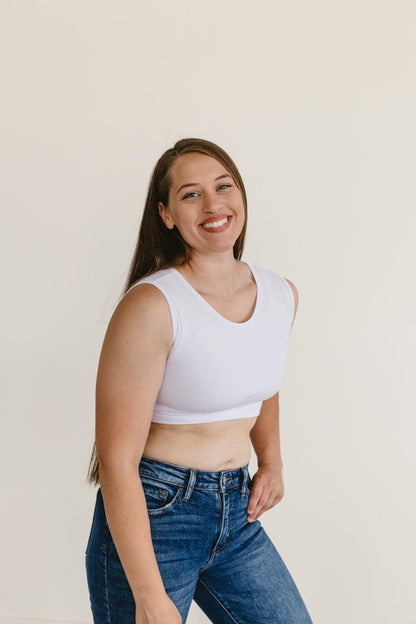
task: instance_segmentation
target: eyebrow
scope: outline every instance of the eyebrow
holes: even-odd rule
[[[179,191],[185,187],[194,186],[198,184],[197,182],[190,182],[192,183],[188,183],[181,185],[177,191],[178,194],[179,192]],[[215,177],[215,181],[226,177],[233,177],[229,174],[225,174],[221,175],[216,178]]]

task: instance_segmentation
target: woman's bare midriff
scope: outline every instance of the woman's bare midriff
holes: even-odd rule
[[[145,456],[186,467],[191,467],[204,471],[218,471],[238,468],[249,462],[251,453],[250,440],[249,434],[257,419],[257,416],[206,423],[183,425],[176,425],[157,423],[151,423],[148,437],[143,452]]]

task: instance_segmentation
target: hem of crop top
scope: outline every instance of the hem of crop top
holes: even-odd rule
[[[258,416],[262,405],[262,401],[257,401],[252,403],[224,410],[213,412],[198,413],[192,412],[186,412],[182,410],[176,410],[156,404],[154,410],[152,417],[152,422],[167,424],[192,424],[212,422]]]

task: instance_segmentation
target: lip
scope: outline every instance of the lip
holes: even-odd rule
[[[230,227],[230,223],[232,218],[232,215],[223,215],[228,219],[221,226],[206,228],[208,227],[203,227],[202,223],[198,226],[203,229],[205,234],[210,235],[218,234],[226,230]],[[214,220],[219,220],[223,217],[218,217]],[[212,218],[211,221],[212,223]]]
[[[214,222],[219,221],[224,218],[231,218],[231,215],[223,214],[217,216],[209,218],[199,224],[200,225],[201,225]]]

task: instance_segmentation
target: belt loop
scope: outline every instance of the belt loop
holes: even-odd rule
[[[184,494],[182,500],[186,502],[190,499],[196,479],[196,469],[194,468],[190,468],[189,471],[187,486]]]
[[[248,465],[242,467],[241,480],[241,486],[240,490],[241,496],[245,496],[248,479]]]

